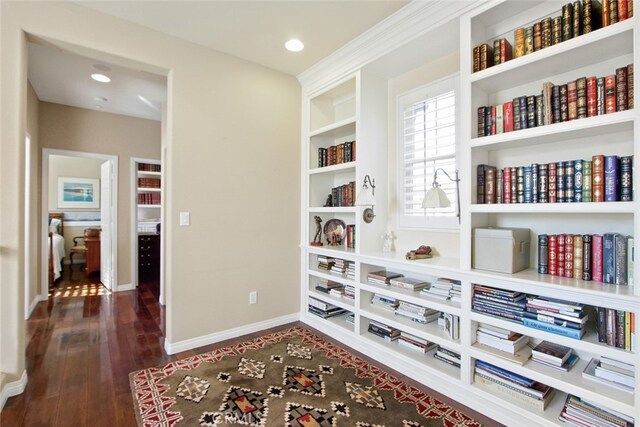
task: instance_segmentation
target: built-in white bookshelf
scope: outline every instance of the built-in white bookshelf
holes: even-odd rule
[[[471,310],[474,284],[635,313],[635,332],[640,325],[640,286],[619,286],[537,273],[537,236],[541,234],[601,234],[612,231],[635,237],[640,227],[639,178],[634,166],[633,202],[529,204],[477,204],[476,173],[478,164],[489,164],[499,168],[574,159],[588,159],[597,154],[638,157],[640,125],[639,108],[484,137],[477,137],[477,110],[480,106],[501,104],[518,96],[539,93],[545,81],[561,84],[587,76],[614,75],[616,68],[640,62],[640,30],[637,16],[478,72],[473,72],[473,47],[507,36],[513,44],[513,30],[561,13],[562,1],[504,1],[471,3],[459,18],[460,77],[458,162],[461,180],[461,216],[459,257],[407,261],[402,253],[382,253],[380,236],[387,228],[385,213],[397,203],[386,191],[386,163],[377,157],[386,152],[387,110],[395,107],[386,96],[386,85],[395,76],[372,77],[368,66],[338,76],[332,75],[308,93],[303,84],[302,166],[304,183],[302,191],[301,252],[302,275],[301,310],[304,322],[444,394],[507,425],[563,425],[559,418],[568,394],[599,403],[626,416],[638,418],[640,411],[640,393],[628,393],[585,379],[581,373],[591,358],[608,357],[635,366],[636,390],[640,388],[640,353],[599,343],[593,314],[582,339],[577,340]],[[527,228],[531,230],[530,268],[511,275],[473,269],[473,229],[487,227]],[[479,322],[527,335],[534,342],[544,340],[571,347],[580,360],[569,372],[563,372],[529,361],[521,363],[475,341]],[[557,391],[543,412],[495,395],[474,381],[475,360],[483,361],[551,386]],[[367,274],[381,269],[432,282],[441,277],[462,282],[462,302],[443,301],[402,289],[367,282]],[[452,341],[435,322],[424,325],[405,319],[370,303],[375,293],[460,317],[460,338]],[[361,221],[362,206],[334,208],[323,206],[329,188],[346,180],[355,180],[358,190],[366,173],[376,180],[376,217],[371,225]],[[433,342],[461,354],[459,369],[433,358],[433,351],[423,355],[368,333],[369,321],[378,321]],[[309,245],[315,233],[314,215],[357,224],[356,248]],[[319,168],[316,150],[349,140],[357,140],[356,160],[352,162]],[[354,325],[347,327],[337,319],[325,320],[308,313],[306,300],[311,296],[345,308],[354,314]],[[318,270],[318,255],[346,259],[355,265],[355,280]],[[338,299],[320,293],[314,288],[320,278],[355,287],[355,300]],[[395,51],[380,53],[397,61],[410,54],[399,45]],[[639,269],[635,262],[633,275],[640,278]]]

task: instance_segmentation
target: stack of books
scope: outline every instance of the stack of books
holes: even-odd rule
[[[390,272],[383,270],[379,271],[373,272],[367,275],[367,279],[368,283],[376,285],[382,285],[386,286],[390,285],[390,280],[396,278],[403,277],[403,275],[398,273]]]
[[[342,314],[346,312],[346,310],[329,303],[316,299],[312,297],[308,297],[308,306],[309,312],[323,318],[327,318],[335,316]]]
[[[511,331],[486,324],[480,323],[476,333],[476,339],[478,343],[510,354],[515,355],[517,351],[521,349],[527,345],[529,341],[529,337]]]
[[[340,275],[344,276],[350,263],[350,261],[337,258],[336,258],[334,262],[334,264],[331,269],[331,273]]]
[[[568,395],[559,419],[570,425],[589,426],[609,426],[632,427],[634,424],[634,419],[628,416],[604,407],[596,402],[586,400],[572,395]]]
[[[329,295],[340,298],[344,295],[344,285],[339,285],[341,286],[330,289],[329,294]]]
[[[333,258],[321,255],[318,255],[317,260],[318,258],[318,269],[321,270],[326,271],[330,271],[333,266],[335,262],[335,259]]]
[[[459,316],[454,315],[449,313],[443,312],[442,319],[443,321],[442,326],[445,332],[450,339],[455,340],[459,339],[459,328],[460,324],[459,320]]]
[[[345,285],[343,297],[347,299],[354,300],[355,300],[355,289],[354,287],[349,285]]]
[[[331,289],[342,287],[343,285],[337,282],[331,280],[325,279],[318,279],[318,282],[314,289],[327,294],[330,293]]]
[[[588,314],[584,312],[584,304],[571,302],[539,296],[530,296],[527,299],[523,322],[525,326],[544,331],[576,339],[581,339],[585,332],[588,318]]]
[[[400,336],[398,340],[399,345],[421,353],[426,353],[436,347],[435,343],[430,342],[427,340],[405,332],[401,330]]]
[[[440,312],[429,308],[407,302],[403,301],[399,301],[398,307],[396,308],[395,313],[397,315],[409,318],[413,321],[424,324],[435,321],[439,318]]]
[[[477,312],[504,319],[518,322],[522,322],[526,301],[525,302],[526,295],[516,291],[510,291],[479,285],[474,285],[474,294],[472,298],[472,309]]]
[[[532,348],[532,359],[534,362],[560,370],[567,371],[573,367],[578,360],[578,356],[574,354],[571,348],[547,341],[543,341]]]
[[[405,277],[400,277],[389,280],[390,286],[402,289],[409,290],[414,292],[419,291],[429,286],[429,283],[425,281],[420,279],[416,279]]]
[[[394,311],[398,306],[398,300],[382,295],[376,293],[373,296],[371,301],[372,305],[382,308],[389,311]]]
[[[454,287],[454,284],[460,284],[460,282],[451,279],[443,278],[438,278],[428,289],[426,288],[421,291],[421,295],[444,300],[449,300],[451,297],[451,292]]]
[[[368,331],[369,332],[384,339],[389,342],[396,341],[400,336],[401,331],[385,324],[374,320],[369,320],[369,324]]]
[[[460,368],[460,361],[461,357],[460,354],[439,345],[438,344],[436,352],[434,354],[435,358],[458,368]]]
[[[349,313],[349,314],[345,316],[345,320],[347,323],[354,324],[355,320],[355,315],[353,313]]]
[[[583,377],[615,388],[626,392],[633,393],[635,389],[635,377],[633,364],[632,365],[609,358],[603,357],[599,359],[593,357],[583,371]]]
[[[346,277],[351,280],[355,280],[355,263],[351,262],[350,262],[347,267],[346,273]]]
[[[555,391],[556,390],[546,385],[533,380],[479,360],[476,361],[474,380],[479,386],[484,388],[489,392],[507,400],[511,400],[536,411],[543,411],[550,401]]]
[[[462,285],[460,281],[454,281],[452,289],[450,291],[450,298],[452,302],[455,302],[459,304],[461,301]]]

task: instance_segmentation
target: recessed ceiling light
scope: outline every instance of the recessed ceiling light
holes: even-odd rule
[[[102,96],[98,96],[94,98],[95,101],[106,102],[109,100],[106,97]]]
[[[296,39],[292,39],[288,41],[285,44],[286,49],[293,52],[298,52],[304,49],[304,45],[300,40]]]
[[[98,70],[105,72],[111,71],[111,69],[109,66],[102,64],[101,64],[97,63],[99,64],[94,64],[93,67]]]
[[[100,105],[95,105],[95,108],[97,109],[101,109],[104,108]]]
[[[91,78],[99,82],[106,83],[110,82],[111,80],[109,77],[103,74],[96,73],[91,75]]]

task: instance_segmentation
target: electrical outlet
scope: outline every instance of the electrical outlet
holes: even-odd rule
[[[249,293],[249,304],[256,304],[257,302],[257,292],[255,291],[253,291]]]

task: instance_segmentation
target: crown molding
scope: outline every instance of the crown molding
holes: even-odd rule
[[[303,88],[304,92],[310,93],[316,91],[347,74],[352,73],[380,57],[458,17],[481,4],[484,0],[462,1],[438,0],[415,0],[410,3],[308,69],[296,76]]]

